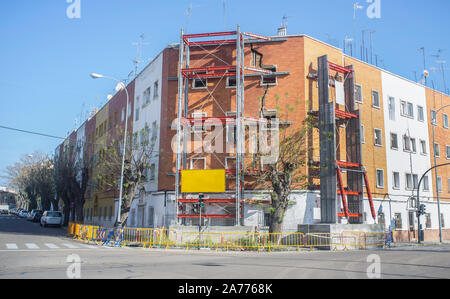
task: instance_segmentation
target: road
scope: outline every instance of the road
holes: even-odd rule
[[[450,278],[450,246],[435,246],[407,247],[387,249],[337,252],[319,251],[279,252],[264,253],[250,252],[219,252],[203,250],[123,248],[112,248],[86,244],[67,238],[65,229],[42,227],[37,224],[12,216],[0,215],[0,278],[71,278],[70,273],[77,273],[76,278],[126,278],[207,279],[269,279],[336,278],[340,279],[373,278],[391,279],[400,278],[422,279],[427,278]]]

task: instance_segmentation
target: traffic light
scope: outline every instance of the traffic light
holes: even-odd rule
[[[205,196],[202,194],[200,194],[198,200],[200,208],[204,206],[203,197]]]
[[[426,212],[426,206],[424,204],[420,204],[418,211],[418,215],[421,216],[419,215],[424,215]]]

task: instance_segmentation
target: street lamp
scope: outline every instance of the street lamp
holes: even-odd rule
[[[123,189],[123,182],[124,164],[126,151],[127,129],[128,117],[129,95],[126,87],[124,83],[121,81],[112,77],[101,75],[102,74],[91,73],[90,75],[93,79],[104,78],[112,80],[118,82],[121,88],[125,90],[127,99],[126,104],[125,128],[123,143],[123,147],[121,167],[120,185],[119,190],[119,197],[118,210],[117,217],[115,225],[117,229],[121,228],[122,224],[120,220],[121,212],[122,199]]]
[[[433,148],[434,164],[436,167],[437,163],[436,159],[435,138],[435,132],[434,128],[437,123],[437,118],[438,112],[447,107],[450,107],[450,104],[442,107],[435,111],[435,120],[432,119],[432,126]],[[439,235],[440,241],[442,244],[442,233],[441,222],[440,205],[439,192],[437,182],[437,168],[435,168],[435,175],[437,200],[438,207]],[[434,88],[434,82],[433,84],[433,90]]]

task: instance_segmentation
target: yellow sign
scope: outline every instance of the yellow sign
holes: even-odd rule
[[[181,170],[181,193],[218,193],[225,192],[225,169],[211,169],[207,170]]]

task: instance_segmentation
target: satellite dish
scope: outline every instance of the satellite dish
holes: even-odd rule
[[[108,94],[107,97],[108,101],[109,99],[110,101],[113,96],[110,94]]]
[[[427,77],[429,76],[429,72],[426,70],[424,70],[423,73],[424,76]]]

